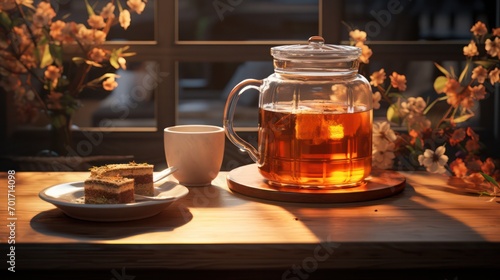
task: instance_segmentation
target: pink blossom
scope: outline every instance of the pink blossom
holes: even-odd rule
[[[481,84],[473,87],[469,86],[469,90],[471,94],[471,98],[472,97],[476,100],[481,100],[485,98],[486,91],[485,87]]]
[[[450,145],[453,146],[457,145],[459,143],[465,139],[466,134],[464,129],[463,128],[459,128],[454,131],[449,140]]]
[[[367,37],[367,33],[365,31],[361,31],[357,29],[350,31],[349,34],[350,38],[357,43],[358,42],[365,42]]]
[[[497,37],[493,40],[495,41],[491,41],[490,39],[487,39],[485,42],[485,49],[489,55],[493,57],[497,57],[497,55],[500,59],[500,37]]]
[[[500,28],[493,28],[492,31],[492,35],[495,36],[500,36]]]
[[[489,75],[490,79],[490,82],[492,85],[499,82],[500,80],[500,69],[497,68],[499,67],[495,67],[495,69],[491,70]]]
[[[64,38],[62,31],[66,24],[64,21],[58,20],[57,20],[50,25],[50,33],[49,33],[51,37],[58,41],[62,41]]]
[[[495,69],[491,70],[489,74],[490,82],[492,84],[494,84],[500,81],[500,68],[499,70],[496,66]]]
[[[483,163],[481,166],[481,171],[489,175],[492,175],[495,170],[495,164],[492,159],[493,158],[487,158]]]
[[[114,90],[118,85],[118,83],[116,82],[114,77],[110,77],[103,81],[102,85],[105,90],[110,91]]]
[[[479,142],[475,141],[470,139],[471,140],[467,140],[465,147],[468,152],[473,153],[477,152],[480,148]]]
[[[143,11],[145,7],[145,3],[141,0],[128,0],[127,3],[127,4],[130,9],[138,14],[141,14]]]
[[[476,45],[474,41],[471,41],[468,45],[463,47],[463,52],[465,56],[469,56],[470,57],[474,56],[479,55],[479,53]]]
[[[467,174],[468,170],[465,164],[461,158],[458,158],[450,164],[450,168],[456,177],[461,178],[465,177]]]
[[[472,72],[472,79],[477,79],[479,83],[483,84],[488,75],[488,71],[483,67],[481,65],[476,67],[475,67]]]
[[[471,127],[467,127],[467,128],[466,132],[469,137],[470,137],[475,141],[479,141],[479,135],[476,133],[475,132]]]
[[[58,67],[53,65],[49,65],[44,73],[45,78],[51,80],[55,80],[61,77],[61,69]]]
[[[94,61],[99,63],[103,61],[106,57],[106,51],[100,48],[93,48],[90,52],[89,57]]]
[[[26,49],[31,45],[32,45],[32,41],[30,40],[30,36],[26,25],[22,24],[24,25],[19,26],[15,26],[14,25],[13,30],[16,35],[16,43],[18,44],[18,48],[21,50],[25,50]]]
[[[95,29],[101,29],[105,27],[106,25],[106,24],[103,17],[99,15],[92,15],[88,18],[87,22],[89,25],[91,27]]]
[[[371,74],[373,75],[370,75],[370,84],[376,87],[383,84],[385,79],[386,79],[386,74],[384,68],[382,68],[378,71],[376,71]]]
[[[38,5],[35,13],[33,16],[33,24],[37,27],[42,27],[49,24],[51,21],[56,15],[55,11],[52,8],[49,2],[41,1]]]
[[[485,24],[480,21],[479,21],[469,30],[476,36],[481,36],[486,34],[487,33],[487,29]]]
[[[477,173],[473,173],[463,178],[465,182],[466,182],[473,185],[475,188],[479,188],[480,189],[482,184],[483,184],[485,179],[484,178],[481,174],[476,172]]]
[[[37,62],[35,57],[32,53],[26,52],[25,54],[21,55],[20,60],[26,68],[31,69],[36,67],[37,66],[36,62]],[[27,70],[25,69],[21,72],[25,73]]]
[[[357,44],[356,42],[356,47],[362,48],[361,49],[361,55],[359,58],[359,60],[363,63],[368,64],[369,62],[369,60],[373,53],[371,49],[366,45],[362,42],[358,42]]]
[[[405,91],[406,89],[406,83],[407,83],[405,75],[399,75],[399,74],[395,72],[394,71],[390,77],[392,87],[397,88],[402,91]]]
[[[131,21],[130,14],[131,13],[127,10],[125,9],[120,12],[119,17],[120,26],[126,30],[129,26]]]
[[[103,44],[105,42],[106,38],[106,33],[100,30],[94,30],[93,32],[93,36],[95,44]]]
[[[105,19],[110,18],[114,18],[114,14],[115,6],[114,7],[113,3],[109,2],[101,11],[100,16],[101,16]]]

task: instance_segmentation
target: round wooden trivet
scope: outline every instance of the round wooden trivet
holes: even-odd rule
[[[319,203],[339,203],[364,201],[378,199],[391,196],[401,192],[405,188],[406,180],[404,176],[397,172],[386,170],[372,170],[371,176],[366,179],[366,183],[353,187],[333,189],[315,189],[270,186],[259,172],[256,164],[251,164],[236,168],[230,171],[227,176],[227,182],[230,189],[241,194],[252,197],[270,200],[288,202]]]

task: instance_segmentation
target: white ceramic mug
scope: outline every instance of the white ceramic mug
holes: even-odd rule
[[[210,185],[219,172],[221,167],[224,153],[225,137],[225,133],[222,127],[207,125],[177,125],[179,126],[168,127],[164,129],[164,147],[166,160],[168,166],[175,166],[179,169],[172,175],[178,180],[180,184],[187,186],[201,186]]]

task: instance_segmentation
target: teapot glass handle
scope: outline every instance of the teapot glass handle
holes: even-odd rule
[[[236,105],[240,95],[245,91],[249,89],[255,89],[260,92],[260,87],[264,81],[261,80],[251,79],[247,79],[242,81],[233,88],[229,95],[225,106],[224,113],[224,126],[226,134],[230,141],[240,149],[247,152],[251,158],[255,162],[259,162],[260,157],[259,153],[256,148],[236,134],[233,127],[233,119],[236,107]]]

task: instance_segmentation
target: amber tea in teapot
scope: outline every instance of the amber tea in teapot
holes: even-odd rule
[[[291,114],[290,108],[277,106],[276,108],[260,108],[261,127],[259,129],[259,140],[261,147],[261,157],[260,172],[272,182],[281,182],[281,184],[317,185],[321,186],[342,185],[363,180],[371,170],[371,147],[372,135],[370,110],[361,110],[355,113],[347,113],[345,108],[333,108],[319,112],[305,108]]]
[[[229,94],[224,113],[224,125],[228,138],[238,147],[248,152],[250,156],[257,164],[260,173],[270,185],[312,188],[341,187],[359,185],[370,174],[372,161],[372,95],[371,88],[367,80],[357,72],[360,48],[348,46],[324,45],[322,37],[314,36],[309,39],[309,45],[298,45],[280,46],[270,49],[274,59],[275,73],[263,80],[248,79],[239,83]],[[259,102],[258,146],[254,147],[244,140],[234,131],[233,118],[239,96],[249,88],[257,89],[260,95]]]

